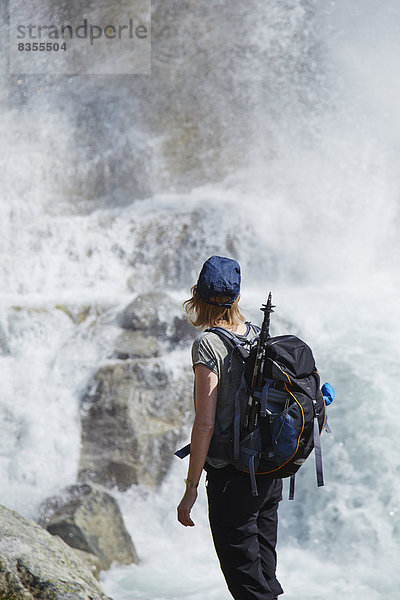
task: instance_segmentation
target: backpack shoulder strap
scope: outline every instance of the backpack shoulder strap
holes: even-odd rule
[[[259,334],[261,330],[261,328],[260,327],[249,322],[246,322],[250,327],[256,335],[260,335]]]
[[[242,358],[246,359],[249,355],[249,351],[244,347],[244,343],[237,338],[233,333],[228,331],[223,328],[218,327],[214,327],[206,330],[207,332],[211,332],[216,333],[219,337],[225,341],[231,346],[233,350],[237,350],[242,357]]]
[[[249,350],[245,347],[247,344],[251,347],[251,343],[239,339],[236,335],[229,331],[223,328],[219,327],[215,327],[206,329],[207,332],[211,332],[215,333],[222,339],[228,343],[233,349],[233,350],[237,350],[244,360],[249,357]],[[252,328],[254,332],[258,334],[258,328],[249,323],[250,328]]]

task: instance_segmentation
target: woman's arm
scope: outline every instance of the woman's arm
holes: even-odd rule
[[[191,440],[191,449],[187,479],[194,484],[198,483],[204,466],[214,428],[217,399],[218,381],[218,376],[204,365],[198,364],[195,368],[196,413],[192,429]],[[187,484],[185,493],[178,507],[178,521],[185,526],[193,526],[194,524],[190,517],[190,512],[197,498],[197,487],[190,487]]]

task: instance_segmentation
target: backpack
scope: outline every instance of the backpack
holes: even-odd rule
[[[272,479],[291,477],[289,499],[294,499],[295,474],[315,448],[317,480],[318,487],[324,485],[320,434],[326,422],[325,402],[320,387],[320,380],[311,349],[304,341],[293,335],[270,337],[266,340],[266,358],[262,371],[262,386],[260,391],[254,391],[250,399],[251,383],[257,349],[253,342],[243,342],[232,333],[222,328],[215,327],[207,330],[218,335],[232,348],[232,352],[238,352],[243,359],[243,371],[240,384],[234,399],[234,419],[231,431],[222,433],[216,427],[209,447],[208,456],[226,461],[238,469],[249,473],[253,495],[257,495],[256,473]],[[190,453],[190,445],[174,453],[181,458]],[[261,331],[252,324],[253,329]]]

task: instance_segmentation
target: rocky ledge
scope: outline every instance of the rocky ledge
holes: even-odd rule
[[[0,597],[15,600],[110,600],[101,590],[87,562],[82,560],[80,555],[66,544],[59,536],[53,536],[39,525],[0,505]]]
[[[100,570],[108,569],[113,561],[122,564],[138,563],[138,557],[130,536],[125,527],[121,513],[116,500],[108,493],[99,487],[92,484],[81,484],[68,487],[60,494],[45,501],[40,508],[39,524],[48,530],[52,535],[56,535],[63,539],[65,543],[74,548],[81,551],[81,557],[88,553],[95,558],[96,565]]]

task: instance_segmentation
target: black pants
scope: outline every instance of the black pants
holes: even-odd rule
[[[215,548],[230,592],[235,600],[272,600],[284,592],[276,578],[276,550],[278,518],[277,514],[278,504],[282,497],[282,480],[269,480],[261,476],[257,477],[258,496],[252,496],[249,476],[229,466],[217,470],[207,465],[207,491],[209,507],[209,519]]]

